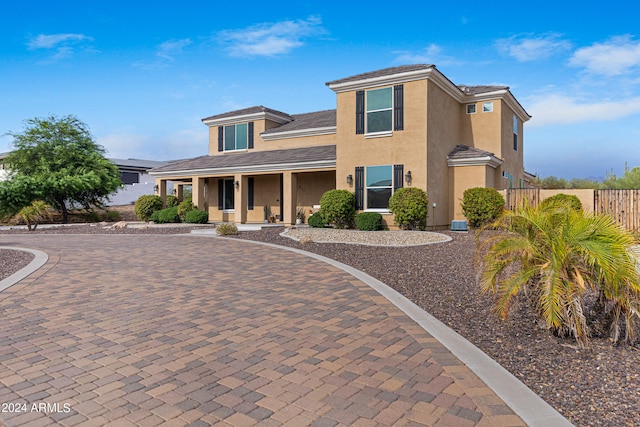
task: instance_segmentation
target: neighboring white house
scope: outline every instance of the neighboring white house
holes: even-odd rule
[[[108,206],[120,206],[134,203],[141,195],[151,194],[155,194],[155,179],[146,173],[151,169],[165,165],[170,162],[134,159],[118,159],[110,158],[109,160],[117,166],[120,172],[120,177],[125,185],[123,189],[112,195],[107,203]],[[2,162],[8,153],[0,153],[0,181],[5,179],[9,171]]]
[[[150,169],[168,164],[168,162],[133,159],[116,159],[112,158],[108,159],[117,166],[120,172],[120,177],[126,186],[110,197],[107,205],[112,206],[120,206],[134,203],[140,196],[148,194],[155,194],[155,179],[147,173]]]

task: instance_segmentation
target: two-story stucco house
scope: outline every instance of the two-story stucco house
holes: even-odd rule
[[[523,125],[530,117],[506,86],[457,86],[432,65],[410,65],[384,69],[328,82],[327,86],[337,94],[337,109],[303,114],[288,114],[260,106],[219,114],[202,119],[209,129],[209,155],[173,163],[151,170],[161,195],[165,196],[168,182],[172,181],[180,196],[183,185],[191,185],[193,201],[199,208],[207,210],[211,221],[262,222],[270,216],[285,224],[294,224],[298,209],[308,213],[327,189],[345,189],[355,193],[358,211],[379,211],[389,226],[393,226],[393,217],[388,211],[388,200],[399,187],[414,186],[427,190],[430,206],[428,225],[448,225],[452,219],[463,219],[460,203],[464,189],[481,186],[501,189],[526,186],[532,177],[525,173],[523,165]]]

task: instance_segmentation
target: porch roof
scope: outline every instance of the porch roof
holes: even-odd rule
[[[261,151],[252,151],[240,153],[231,153],[211,156],[207,155],[171,163],[167,165],[158,167],[150,170],[148,174],[158,176],[220,175],[241,172],[259,172],[329,168],[335,168],[336,160],[336,148],[334,144],[324,146],[318,146]]]
[[[503,163],[503,160],[496,157],[494,153],[476,148],[458,144],[447,156],[448,166],[465,166],[488,165],[495,168]]]

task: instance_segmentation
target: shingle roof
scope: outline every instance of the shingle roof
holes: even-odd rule
[[[508,90],[509,88],[508,86],[488,85],[457,85],[465,94],[469,95],[473,95],[501,90]]]
[[[332,110],[327,110],[301,114],[295,114],[290,117],[294,118],[291,122],[284,124],[278,127],[267,130],[262,134],[269,134],[293,131],[299,130],[320,128],[327,127],[336,127],[336,109]]]
[[[435,66],[431,64],[415,64],[411,65],[407,65],[388,68],[360,74],[336,80],[325,83],[329,85],[350,82],[355,81],[364,80],[372,78],[385,76],[426,69],[435,68]]]
[[[151,174],[158,173],[188,171],[207,169],[242,167],[253,166],[276,165],[283,165],[307,162],[326,161],[335,161],[336,157],[336,150],[335,145],[328,145],[326,146],[319,146],[263,151],[253,151],[211,156],[208,155],[176,162],[167,165],[152,169]]]
[[[155,167],[159,167],[165,165],[170,162],[166,161],[155,161],[151,160],[131,159],[122,159],[110,158],[109,160],[117,166],[125,168],[142,169],[150,169]]]
[[[496,157],[494,153],[471,147],[464,145],[457,145],[447,156],[448,160],[455,159],[483,158],[491,156],[492,157]]]
[[[276,110],[265,107],[261,105],[260,106],[256,106],[238,110],[227,112],[220,114],[208,117],[202,119],[202,121],[214,120],[219,119],[237,116],[260,113],[269,113],[286,117],[291,118],[289,114]]]

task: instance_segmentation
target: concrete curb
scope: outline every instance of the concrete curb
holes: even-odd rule
[[[375,290],[402,311],[442,344],[482,380],[530,427],[543,427],[552,426],[556,427],[573,426],[568,420],[503,367],[466,339],[393,289],[382,282],[357,269],[329,258],[314,253],[270,243],[230,238],[223,238],[230,240],[263,245],[286,250],[313,258],[331,265],[352,275]]]
[[[9,250],[17,250],[30,253],[34,255],[34,259],[26,266],[10,276],[0,281],[0,292],[1,292],[19,282],[45,265],[48,260],[48,255],[42,251],[24,248],[6,246],[2,246],[1,248]]]

